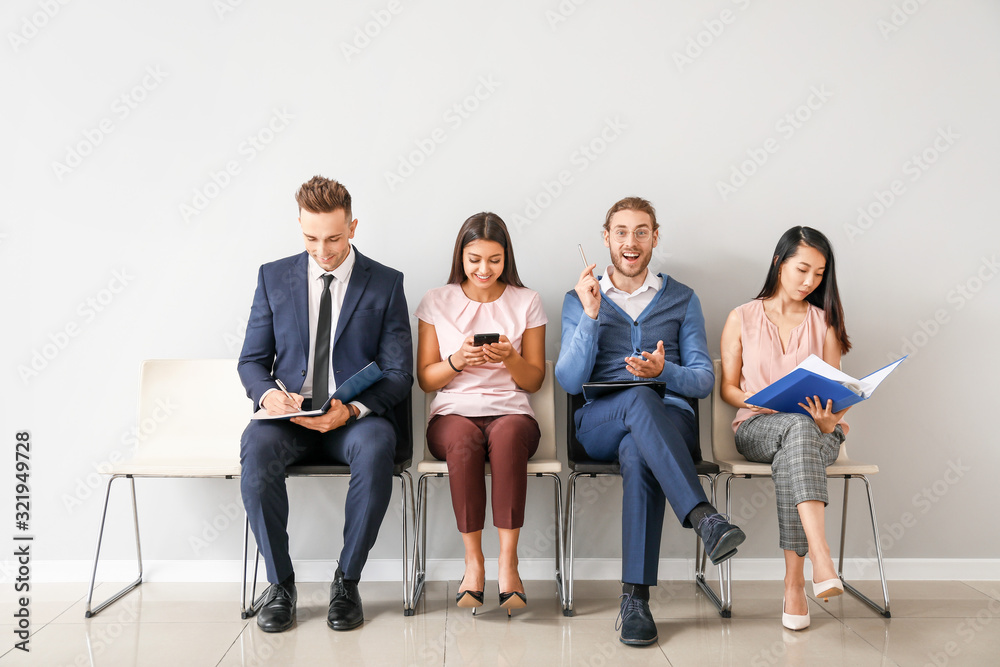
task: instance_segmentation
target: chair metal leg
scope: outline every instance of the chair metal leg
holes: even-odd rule
[[[261,595],[255,598],[256,592],[256,586],[258,578],[259,556],[260,555],[255,542],[255,558],[253,570],[253,578],[251,584],[250,597],[251,603],[249,607],[247,605],[247,580],[248,558],[249,540],[250,536],[249,519],[245,516],[244,542],[243,549],[243,565],[241,595],[241,619],[246,619],[255,616],[260,609],[267,592],[267,590],[262,591]]]
[[[865,603],[885,618],[891,618],[889,597],[884,569],[883,557],[878,532],[878,527],[872,491],[870,483],[865,475],[856,475],[866,485],[868,504],[872,526],[884,602],[884,608],[880,606],[845,580],[843,571],[848,503],[848,488],[852,475],[845,475],[841,538],[838,572],[845,589],[861,601]]]
[[[732,558],[726,560],[722,567],[723,570],[721,575],[725,582],[722,598],[723,606],[720,612],[727,618],[731,617],[733,601],[732,592],[732,574],[731,570]],[[732,482],[737,477],[736,475],[728,474],[726,482],[725,503],[727,516],[732,516],[731,510],[732,496],[731,488]],[[742,478],[749,479],[749,475],[741,475]]]
[[[563,615],[571,617],[575,614],[573,607],[574,601],[574,536],[576,505],[575,501],[577,480],[582,473],[572,472],[568,477],[566,530],[565,545],[566,552],[565,585],[566,592],[563,607]]]
[[[721,598],[706,581],[705,572],[707,561],[707,552],[702,547],[701,539],[696,535],[695,579],[698,586],[716,607],[723,618],[731,618],[731,611],[727,608],[724,600],[725,594],[725,587],[723,571],[723,567],[719,567]],[[713,506],[715,502],[715,480],[711,475],[698,475],[708,483]]]
[[[731,618],[731,606],[730,602],[727,598],[726,585],[728,571],[723,568],[718,568],[718,572],[720,589],[720,594],[722,605],[719,610],[723,618]],[[713,507],[718,507],[717,502],[717,486],[718,478],[723,473],[718,473],[712,478],[710,488]],[[702,559],[702,570],[704,570],[707,559],[707,551],[703,550]]]
[[[415,524],[413,572],[411,583],[412,588],[410,604],[414,611],[422,595],[426,578],[426,534],[427,494],[428,474],[422,474],[418,477],[414,520]]]
[[[564,549],[562,528],[563,524],[562,490],[560,477],[553,473],[544,473],[537,476],[542,477],[549,477],[554,481],[554,487],[556,516],[555,521],[556,532],[555,555],[555,578],[561,607],[565,610],[566,606],[566,599],[565,584],[562,572],[564,560]]]
[[[92,609],[91,606],[104,530],[112,483],[122,475],[112,475],[108,483],[95,556],[94,566],[88,595],[85,613],[85,618],[91,618],[141,584],[143,571],[135,489],[134,478],[130,475],[125,476],[130,483],[134,528],[138,574],[135,580],[109,598]]]
[[[404,470],[398,475],[401,481],[402,509],[402,516],[403,582],[403,606],[404,616],[412,616],[414,612],[410,575],[409,533],[408,529],[409,515],[409,509],[413,504],[412,479],[408,471]]]

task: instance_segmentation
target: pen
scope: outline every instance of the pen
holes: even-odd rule
[[[275,381],[279,388],[289,400],[293,405],[296,403],[281,380],[275,377]]]
[[[589,266],[589,262],[588,262],[581,244],[578,244],[579,251],[585,267]]]

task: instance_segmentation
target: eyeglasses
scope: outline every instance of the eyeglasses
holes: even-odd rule
[[[639,243],[643,243],[647,241],[651,238],[652,232],[647,229],[641,229],[630,231],[619,229],[611,231],[611,235],[617,242],[625,242],[630,235]]]

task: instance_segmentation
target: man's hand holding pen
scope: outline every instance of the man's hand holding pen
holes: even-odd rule
[[[601,296],[601,291],[599,283],[593,274],[596,264],[588,264],[581,274],[578,282],[574,288],[583,306],[584,312],[592,319],[597,319],[600,308]]]
[[[262,404],[268,415],[275,415],[288,414],[299,412],[304,399],[301,395],[288,392],[285,386],[280,380],[276,379],[276,383],[280,391],[270,391],[263,399]]]

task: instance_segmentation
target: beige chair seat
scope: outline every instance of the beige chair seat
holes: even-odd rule
[[[527,470],[527,475],[544,474],[559,474],[562,470],[562,465],[560,461],[556,459],[545,459],[533,458],[528,461]],[[433,475],[442,474],[448,474],[447,462],[435,459],[425,459],[417,464],[416,470],[418,474],[429,474]],[[485,473],[489,477],[491,474],[491,468],[489,462],[486,462]]]
[[[732,460],[723,460],[717,461],[721,472],[728,473],[739,476],[771,476],[771,464],[751,462],[743,459],[738,461]],[[879,469],[877,465],[853,461],[845,456],[840,456],[835,463],[827,468],[827,476],[854,475],[866,475],[878,473]]]

